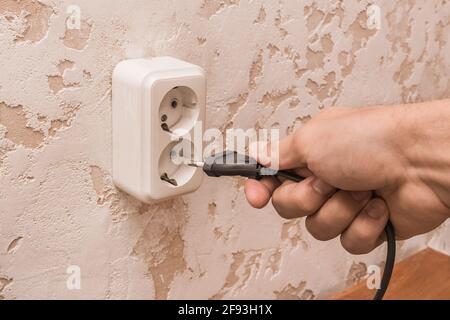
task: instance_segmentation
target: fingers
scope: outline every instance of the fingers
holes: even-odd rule
[[[353,254],[365,254],[373,250],[382,242],[383,232],[389,218],[389,212],[386,204],[381,198],[374,198],[368,202],[368,203],[347,229],[341,236],[341,242],[343,247],[349,252]]]
[[[266,206],[270,199],[274,190],[281,184],[275,177],[266,177],[260,180],[248,179],[245,183],[244,190],[247,200],[252,207],[260,209]]]
[[[278,152],[278,159],[272,155],[271,158],[272,162],[277,162],[278,166],[276,167],[281,170],[285,169],[289,169],[301,167],[306,167],[306,146],[303,142],[304,140],[302,136],[303,131],[300,129],[293,134],[289,135],[278,142],[278,144],[274,144],[271,148]]]
[[[366,254],[374,249],[384,241],[384,229],[389,218],[389,211],[385,202],[379,198],[371,198],[372,192],[351,192],[341,190],[335,193],[334,188],[316,177],[312,176],[299,183],[288,181],[282,183],[274,177],[267,177],[259,181],[248,179],[245,184],[245,194],[250,204],[256,208],[265,207],[272,196],[273,206],[281,216],[288,219],[306,216],[306,228],[316,239],[324,241],[332,239],[341,234],[341,242],[343,247],[352,254]]]
[[[265,142],[252,143],[249,148],[249,154],[260,163],[265,166],[280,170],[287,169],[297,168],[306,166],[306,145],[301,141],[306,141],[302,137],[302,130],[298,130],[294,133],[278,141],[268,144]]]
[[[245,184],[244,189],[247,200],[252,207],[259,209],[265,207],[272,196],[273,191],[282,184],[283,180],[282,178],[278,178],[268,176],[260,180],[248,179]],[[312,175],[312,174],[308,169],[304,168],[299,168],[293,171],[303,177],[308,177]]]
[[[313,237],[319,240],[324,241],[330,240],[341,234],[352,222],[369,201],[371,197],[372,193],[368,191],[366,192],[358,192],[338,191],[322,206],[316,214],[308,216],[305,222],[306,227]]]
[[[315,213],[323,204],[335,190],[334,187],[331,186],[319,179],[314,177],[310,177],[297,184],[296,182],[286,181],[273,192],[272,199],[273,206],[280,215],[281,216],[287,219],[302,217]]]

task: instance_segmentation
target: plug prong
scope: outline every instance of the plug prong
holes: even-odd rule
[[[185,163],[187,163],[187,165],[194,167],[198,167],[202,168],[204,166],[204,162],[198,161],[189,160]]]

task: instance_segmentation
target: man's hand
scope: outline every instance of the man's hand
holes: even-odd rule
[[[390,218],[400,239],[404,239],[433,230],[450,216],[450,100],[406,106],[358,108],[331,108],[322,112],[297,131],[279,142],[279,170],[291,169],[308,178],[301,182],[281,181],[274,177],[247,181],[245,187],[246,198],[253,207],[263,208],[272,197],[273,206],[281,216],[287,219],[305,217],[307,230],[318,240],[330,240],[340,235],[341,243],[346,250],[354,254],[368,253],[384,241],[383,229]],[[255,155],[262,164],[270,165],[263,158]]]

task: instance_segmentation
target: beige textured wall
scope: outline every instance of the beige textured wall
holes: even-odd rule
[[[243,179],[206,180],[198,192],[155,205],[145,205],[115,189],[111,181],[111,72],[116,63],[127,57],[171,55],[202,66],[208,73],[207,127],[280,128],[283,134],[304,123],[322,108],[333,105],[359,106],[450,97],[450,2],[446,0],[359,1],[353,0],[338,1],[160,0],[72,0],[0,0],[0,298],[302,298],[322,298],[361,278],[369,264],[383,263],[385,247],[365,256],[352,256],[344,252],[337,240],[325,243],[317,242],[308,235],[302,221],[285,221],[278,217],[270,206],[260,211],[251,209],[243,198]],[[399,244],[400,256],[405,256],[428,244],[449,252],[448,224],[436,232]],[[66,7],[76,3],[81,9],[81,30],[66,30]],[[366,29],[366,9],[372,3],[381,8],[381,29]],[[81,267],[81,290],[67,290],[67,270],[72,264]]]

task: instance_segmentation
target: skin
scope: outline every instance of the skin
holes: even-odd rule
[[[259,181],[246,180],[245,193],[248,201],[254,208],[262,208],[272,199],[273,206],[282,217],[288,219],[306,217],[306,228],[318,240],[327,241],[339,236],[343,247],[352,254],[364,254],[370,252],[384,241],[384,229],[389,218],[393,224],[398,239],[405,239],[433,230],[450,217],[450,99],[419,104],[357,108],[330,108],[323,111],[302,127],[276,144],[279,148],[279,169],[290,169],[307,178],[299,183],[268,177]],[[263,156],[266,149],[275,150],[274,146],[259,145],[251,147],[251,154],[267,167],[276,162],[274,158]]]

